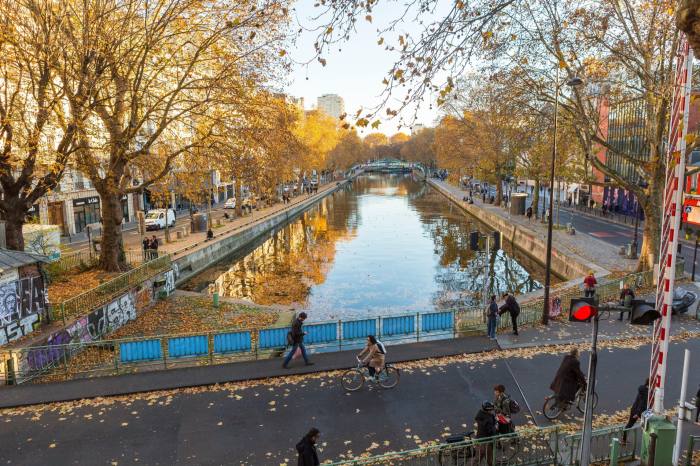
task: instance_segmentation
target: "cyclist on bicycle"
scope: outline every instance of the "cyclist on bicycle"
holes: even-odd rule
[[[579,354],[578,349],[574,348],[564,358],[559,368],[555,377],[550,386],[550,388],[556,395],[559,402],[571,404],[574,400],[579,389],[586,386],[586,378],[580,368]]]
[[[368,367],[369,374],[376,381],[379,373],[383,370],[385,362],[386,349],[383,343],[376,339],[375,335],[369,335],[367,338],[367,342],[365,347],[357,356],[360,361]]]

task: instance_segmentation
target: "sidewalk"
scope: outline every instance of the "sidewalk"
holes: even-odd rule
[[[292,362],[289,369],[283,369],[281,358],[192,367],[187,367],[155,371],[42,384],[26,384],[9,387],[0,387],[0,408],[4,408],[98,397],[122,395],[144,392],[210,385],[223,383],[347,369],[355,366],[355,356],[359,350],[354,350],[309,354],[315,365],[306,367],[297,362]],[[390,364],[422,359],[497,350],[496,343],[484,337],[466,337],[446,340],[436,340],[414,343],[392,345],[387,360]]]
[[[578,232],[574,235],[570,235],[563,230],[554,230],[553,235],[553,247],[566,256],[578,256],[586,261],[597,265],[609,271],[620,270],[631,270],[636,265],[636,261],[619,257],[618,248],[599,239],[582,232]],[[485,211],[499,216],[510,223],[518,225],[524,229],[532,231],[541,241],[546,242],[547,234],[547,225],[534,219],[528,222],[527,218],[523,215],[511,215],[506,209],[487,203],[483,203],[481,199],[474,197],[474,205]],[[468,196],[468,192],[446,182],[435,179],[428,180],[460,199]]]
[[[223,209],[223,203],[215,204],[211,210],[215,238],[231,231],[254,223],[267,216],[277,213],[314,197],[322,198],[328,190],[334,188],[338,182],[344,182],[348,178],[341,180],[334,180],[321,185],[317,193],[312,195],[300,194],[292,198],[289,204],[276,203],[271,206],[253,210],[251,214],[247,214],[237,217],[235,209]],[[176,225],[170,229],[171,242],[165,243],[165,230],[149,231],[145,233],[149,237],[155,235],[158,239],[160,244],[159,251],[168,253],[172,253],[202,241],[206,240],[206,232],[190,233],[190,217],[186,212],[179,211],[176,220]],[[135,222],[124,226],[122,230],[123,235],[124,249],[129,250],[142,250],[142,236],[138,233]],[[87,235],[82,239],[75,239],[66,245],[75,250],[87,250]],[[181,240],[176,239],[177,230],[183,231],[183,228],[187,230],[188,236]],[[226,212],[233,218],[229,221],[223,217]],[[222,221],[222,226],[217,228],[216,225],[217,221]],[[200,213],[207,213],[205,207]]]

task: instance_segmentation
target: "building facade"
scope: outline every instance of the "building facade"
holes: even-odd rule
[[[321,111],[334,118],[338,118],[345,113],[345,109],[344,102],[343,98],[336,94],[326,94],[317,98],[317,108]]]

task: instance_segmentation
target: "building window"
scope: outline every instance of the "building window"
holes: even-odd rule
[[[74,212],[74,218],[76,233],[84,231],[87,225],[100,222],[100,209],[99,196],[94,196],[92,197],[75,199],[73,200]]]

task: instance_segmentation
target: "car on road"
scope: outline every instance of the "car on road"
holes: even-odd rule
[[[175,213],[173,209],[152,209],[145,215],[145,226],[146,230],[159,230],[166,227],[166,221],[168,226],[173,227],[175,224]]]
[[[234,197],[230,197],[232,198],[227,199],[224,204],[224,209],[235,209],[236,207],[236,198]]]

